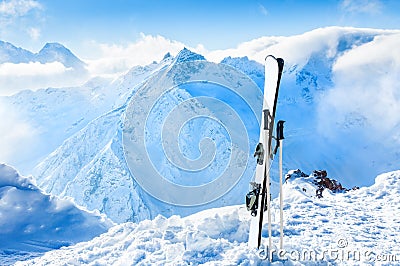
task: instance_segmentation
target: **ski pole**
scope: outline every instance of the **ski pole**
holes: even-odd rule
[[[284,137],[283,132],[283,125],[285,121],[281,120],[279,120],[277,126],[277,139],[279,142],[280,151],[279,162],[280,182],[280,233],[280,248],[282,251],[283,247],[283,172],[282,168],[283,156],[283,141]]]

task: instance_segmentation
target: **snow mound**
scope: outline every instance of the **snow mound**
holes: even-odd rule
[[[395,197],[399,195],[400,195],[400,187],[399,185],[400,171],[394,171],[384,174],[382,174],[376,177],[374,185],[370,187],[369,192],[376,193],[386,193],[391,196]]]
[[[71,265],[138,265],[180,265],[218,263],[225,265],[243,265],[254,264],[259,260],[256,255],[249,250],[245,241],[248,228],[248,222],[241,214],[240,208],[235,206],[209,210],[181,219],[178,215],[167,218],[159,216],[152,220],[146,220],[139,223],[127,223],[115,226],[106,233],[86,243],[81,243],[76,246],[46,253],[43,257],[23,263],[19,265],[43,265],[47,264],[56,265],[66,264]]]
[[[42,252],[83,241],[87,241],[98,235],[107,231],[112,224],[108,219],[95,212],[89,212],[77,207],[72,201],[65,199],[60,199],[56,197],[45,194],[37,187],[32,179],[20,176],[16,170],[9,166],[4,164],[0,164],[0,264],[3,264],[3,255],[21,252]]]
[[[310,176],[304,173],[299,169],[295,170],[290,170],[287,175],[286,173],[285,180],[286,185],[285,188],[290,190],[295,193],[288,194],[291,198],[300,193],[309,198],[323,198],[325,194],[329,194],[347,192],[351,189],[344,188],[338,180],[328,177],[326,170],[314,170]],[[354,187],[352,190],[358,189],[358,187]]]
[[[8,187],[8,186],[23,190],[24,189],[35,189],[35,183],[34,179],[30,177],[26,178],[19,175],[16,170],[11,167],[4,164],[0,164],[0,187]]]

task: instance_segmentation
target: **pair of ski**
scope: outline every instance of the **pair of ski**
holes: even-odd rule
[[[267,211],[268,225],[268,232],[269,238],[268,249],[272,248],[271,210],[270,169],[270,163],[273,155],[271,146],[272,142],[277,100],[280,82],[284,64],[284,60],[280,58],[276,58],[272,55],[268,55],[265,60],[265,78],[263,104],[259,143],[256,148],[255,156],[257,157],[257,163],[255,179],[252,183],[253,189],[251,197],[246,197],[247,203],[252,215],[249,234],[249,246],[255,248],[260,248],[262,237],[262,231],[264,215],[264,211]],[[282,205],[283,201],[282,196],[282,146],[280,149],[280,203],[281,207],[280,218],[281,224],[280,234],[281,232],[280,248],[282,248],[283,242],[283,214]],[[283,135],[283,121],[278,121],[276,140],[277,142],[277,147],[281,146]],[[251,208],[248,203],[253,203]]]

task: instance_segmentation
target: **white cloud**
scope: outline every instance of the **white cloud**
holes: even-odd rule
[[[0,2],[0,15],[10,17],[14,17],[23,16],[25,15],[32,10],[37,9],[41,9],[42,5],[37,1],[33,0],[11,0],[7,1],[4,1]]]
[[[164,55],[169,52],[174,56],[186,46],[182,43],[177,41],[171,40],[159,35],[155,36],[141,33],[139,40],[125,45],[93,42],[89,45],[94,50],[98,50],[100,54],[97,59],[86,59],[85,61],[92,76],[100,75],[104,76],[117,75],[124,73],[134,66],[141,65],[146,65],[155,61],[157,62],[161,61]],[[200,44],[195,47],[186,47],[193,51],[204,55],[208,53],[208,52],[203,45]]]
[[[391,130],[400,124],[400,75],[400,52],[398,48],[400,45],[400,33],[391,35],[381,35],[371,42],[358,47],[354,48],[339,58],[333,68],[333,76],[335,88],[329,91],[321,105],[321,117],[335,117],[335,119],[344,125],[350,123],[359,122],[368,123],[374,132],[370,132],[371,137],[380,138],[387,136]],[[323,123],[324,132],[329,132],[330,123]]]
[[[383,3],[379,0],[343,0],[340,5],[340,7],[344,12],[351,13],[355,13],[376,14],[381,14],[383,7]]]
[[[140,39],[136,42],[125,45],[98,43],[93,42],[94,49],[100,50],[100,59],[90,60],[84,60],[87,62],[90,73],[94,75],[113,74],[125,72],[132,67],[138,65],[144,65],[152,63],[154,61],[160,61],[167,52],[171,52],[173,54],[177,54],[184,46],[184,44],[176,41],[172,41],[161,36],[156,36],[141,34]]]
[[[271,54],[285,59],[285,69],[296,63],[299,68],[303,66],[314,52],[325,52],[327,57],[332,57],[338,52],[336,51],[339,37],[345,34],[356,33],[383,34],[392,34],[400,31],[392,30],[366,29],[347,27],[327,27],[313,30],[302,34],[285,37],[281,36],[275,36],[263,37],[239,44],[236,48],[210,51],[203,54],[208,59],[214,62],[219,62],[224,58],[229,56],[234,57],[242,57],[246,56],[251,59],[263,64],[266,55]]]
[[[21,63],[17,64],[11,63],[6,63],[0,64],[0,77],[5,76],[21,77],[22,76],[39,76],[37,75],[45,76],[63,73],[71,69],[65,67],[62,63],[58,62],[54,62],[48,63],[43,64],[39,62],[31,62],[27,63]]]
[[[17,158],[21,155],[19,153],[27,147],[32,147],[33,143],[36,138],[38,133],[34,128],[15,112],[11,112],[2,102],[0,105],[0,130],[1,134],[0,143],[0,161],[7,162],[12,162],[17,161]]]
[[[39,39],[40,35],[40,29],[38,28],[30,27],[32,28],[28,28],[27,31],[32,40],[36,41],[37,40]]]
[[[53,62],[44,64],[37,62],[31,62],[29,63],[18,63],[20,64],[6,63],[0,64],[0,95],[10,95],[25,89],[31,89],[35,90],[40,88],[53,87],[73,86],[78,85],[85,81],[86,76],[80,75],[70,68],[66,68],[61,62]]]
[[[300,65],[306,63],[311,53],[317,50],[325,50],[328,54],[332,49],[336,49],[337,40],[342,31],[349,31],[349,28],[330,27],[332,28],[319,29],[299,35],[287,37],[278,36],[267,37],[263,37],[239,44],[236,48],[210,51],[200,44],[195,47],[186,47],[193,51],[202,54],[209,60],[215,62],[219,62],[224,58],[228,56],[235,57],[241,57],[246,56],[263,64],[266,54],[274,54],[275,56],[284,58],[288,64],[295,63]],[[84,60],[88,63],[89,72],[93,75],[105,75],[120,74],[137,65],[145,65],[155,61],[160,61],[167,52],[171,52],[174,56],[185,46],[183,43],[167,39],[161,36],[146,35],[142,34],[140,39],[136,42],[125,45],[92,43],[92,50],[99,50],[100,54],[99,59]]]
[[[239,44],[238,47],[231,49],[212,51],[206,54],[207,58],[215,62],[219,62],[224,58],[228,56],[237,57],[241,57],[246,56],[260,63],[263,63],[266,55],[271,54],[285,59],[286,65],[294,64],[294,63],[300,66],[306,63],[313,52],[325,50],[328,55],[336,48],[338,37],[345,31],[357,31],[357,29],[338,27],[329,27],[314,30],[303,34],[286,37],[278,36],[263,37]]]
[[[53,87],[76,86],[85,82],[87,78],[98,76],[111,77],[115,77],[127,71],[134,66],[141,65],[146,65],[155,61],[159,62],[168,51],[174,56],[185,46],[182,42],[173,41],[161,36],[156,36],[141,34],[140,38],[138,41],[124,45],[100,43],[93,42],[86,44],[93,51],[98,51],[97,59],[84,59],[89,71],[89,75],[82,75],[82,73],[76,73],[73,69],[67,68],[60,62],[55,62],[43,64],[35,62],[15,64],[9,63],[0,64],[0,95],[10,95],[25,89],[31,89],[35,90],[40,88]],[[188,48],[203,54],[208,51],[201,45],[199,45],[195,48],[188,47]],[[41,32],[35,28],[28,29],[33,37]]]
[[[285,37],[263,37],[243,43],[233,49],[211,51],[204,55],[213,61],[218,62],[227,56],[239,57],[246,56],[263,64],[266,55],[270,54],[284,58],[286,71],[296,64],[299,70],[306,64],[313,53],[318,53],[329,58],[338,58],[334,66],[332,75],[334,86],[319,102],[319,129],[328,136],[337,129],[338,123],[344,126],[360,123],[368,123],[366,126],[374,131],[373,138],[382,138],[386,136],[393,136],[389,132],[400,125],[400,67],[400,30],[385,30],[332,27],[317,29],[300,35]],[[369,34],[378,36],[371,42],[353,48],[342,55],[337,50],[340,36],[350,36],[357,33],[362,34]]]
[[[268,15],[268,11],[266,7],[264,5],[260,4],[259,3],[259,8],[261,13],[266,16]]]
[[[34,0],[0,0],[0,35],[4,37],[1,38],[12,38],[19,37],[24,34],[28,34],[35,42],[40,36],[40,32],[38,27],[41,21],[43,21],[43,15],[41,11],[43,11],[43,7],[38,1]],[[32,27],[33,24],[38,26]]]

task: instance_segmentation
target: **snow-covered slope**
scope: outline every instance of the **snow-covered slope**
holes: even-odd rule
[[[42,159],[55,149],[62,144],[63,141],[85,126],[85,125],[110,108],[110,104],[96,94],[95,87],[84,86],[79,88],[69,88],[57,89],[51,88],[35,91],[24,91],[9,97],[1,97],[0,100],[1,107],[0,112],[4,117],[10,117],[0,121],[0,127],[4,129],[5,134],[2,143],[10,152],[7,154],[0,152],[2,160],[11,163],[21,169],[22,173],[31,173],[31,169]],[[25,134],[16,139],[14,136],[20,125],[25,125],[26,130]],[[30,150],[25,148],[30,146]]]
[[[284,248],[282,252],[274,251],[274,265],[347,265],[374,265],[380,263],[384,265],[394,265],[400,262],[399,238],[400,234],[399,206],[400,170],[378,176],[374,185],[343,193],[332,193],[325,191],[322,198],[315,197],[315,187],[312,177],[302,177],[293,173],[284,185]],[[243,205],[208,210],[183,218],[176,216],[166,218],[159,216],[152,220],[148,220],[137,223],[126,223],[115,226],[106,233],[90,241],[47,253],[42,257],[26,262],[19,263],[16,265],[131,265],[146,264],[169,265],[252,265],[267,264],[265,252],[254,251],[247,247],[248,230],[250,215]],[[273,241],[277,246],[279,238],[279,217],[278,198],[272,201],[273,227]],[[267,235],[267,226],[264,226],[263,235],[265,242]]]
[[[114,80],[99,78],[93,78],[80,87],[54,88],[41,89],[36,91],[26,90],[11,96],[0,97],[0,128],[2,132],[1,146],[5,148],[0,151],[0,159],[14,165],[24,174],[31,174],[34,167],[49,154],[56,149],[68,138],[86,126],[89,122],[113,109],[123,105],[136,86],[144,81],[150,75],[170,62],[172,58],[168,58],[157,64],[153,64],[146,66],[138,66],[131,69],[126,75]]]
[[[33,61],[34,55],[33,53],[24,49],[15,47],[15,46],[10,43],[2,41],[0,41],[0,63],[6,63],[4,62],[15,63],[26,63],[32,61]]]
[[[12,256],[19,256],[27,252],[42,252],[83,241],[87,241],[100,234],[105,232],[113,225],[111,221],[97,212],[89,212],[76,206],[72,201],[45,194],[36,186],[31,178],[26,178],[21,176],[11,167],[0,163],[0,264],[7,264]]]
[[[121,117],[123,109],[121,108],[99,117],[79,132],[64,142],[62,146],[53,153],[43,162],[36,167],[39,185],[48,191],[56,195],[73,197],[77,203],[92,209],[97,209],[105,213],[112,219],[119,222],[128,220],[137,221],[150,217],[147,208],[135,188],[135,184],[123,159],[121,139]]]

